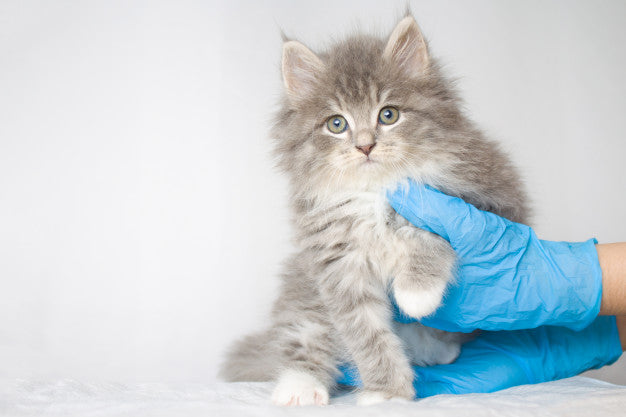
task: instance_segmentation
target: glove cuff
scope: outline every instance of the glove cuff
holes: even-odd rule
[[[562,296],[550,299],[555,303],[550,306],[548,301],[545,306],[546,310],[552,313],[543,324],[548,324],[568,327],[573,330],[581,330],[590,325],[599,314],[602,294],[602,274],[595,245],[598,241],[594,238],[583,242],[563,242],[541,241],[542,246],[549,254],[548,258],[554,265],[554,270],[559,272],[559,279],[546,284],[552,287],[545,289]]]

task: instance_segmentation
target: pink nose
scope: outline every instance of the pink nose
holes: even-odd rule
[[[371,144],[370,144],[362,146],[356,146],[356,147],[359,151],[363,153],[367,156],[371,153],[372,149],[375,147],[375,143]]]

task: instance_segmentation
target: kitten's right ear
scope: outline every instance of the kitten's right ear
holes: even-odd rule
[[[297,99],[302,98],[314,91],[318,74],[324,70],[324,64],[312,51],[302,44],[296,41],[288,41],[283,44],[282,65],[282,72],[284,84],[289,96]]]

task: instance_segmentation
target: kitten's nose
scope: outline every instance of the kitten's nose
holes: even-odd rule
[[[371,151],[375,146],[376,145],[375,143],[371,143],[371,144],[360,146],[356,146],[356,147],[359,151],[363,153],[367,156],[371,153]]]

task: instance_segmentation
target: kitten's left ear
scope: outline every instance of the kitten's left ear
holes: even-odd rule
[[[400,67],[403,72],[410,77],[415,77],[427,71],[430,61],[427,44],[415,20],[412,16],[407,16],[398,24],[392,33],[385,48],[383,56],[387,60]]]

